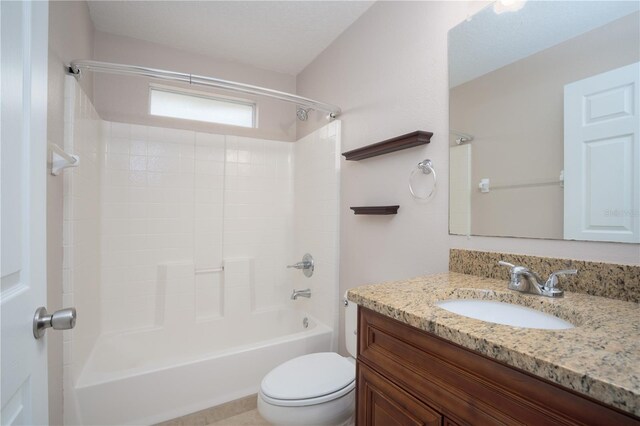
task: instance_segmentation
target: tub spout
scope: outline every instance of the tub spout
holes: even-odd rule
[[[292,300],[295,300],[299,297],[311,298],[311,290],[309,289],[305,289],[303,290],[293,290],[291,297]]]

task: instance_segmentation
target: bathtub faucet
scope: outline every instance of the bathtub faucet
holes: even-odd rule
[[[311,254],[307,253],[303,257],[302,261],[292,265],[288,265],[287,268],[301,269],[306,277],[312,277],[314,270],[314,260]]]
[[[311,289],[297,290],[294,289],[291,295],[291,299],[294,300],[295,300],[299,297],[311,298]]]

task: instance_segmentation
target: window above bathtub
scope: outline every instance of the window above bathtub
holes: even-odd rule
[[[253,128],[256,128],[256,103],[246,100],[219,97],[206,93],[152,84],[150,88],[149,113],[152,115],[182,119]]]

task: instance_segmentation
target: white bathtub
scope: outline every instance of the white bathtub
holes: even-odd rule
[[[152,424],[177,417],[258,392],[261,378],[278,364],[299,355],[331,350],[332,329],[318,322],[303,312],[283,309],[258,313],[232,319],[228,318],[204,322],[177,329],[162,328],[129,333],[100,336],[76,384],[74,406],[78,423],[88,425]],[[308,327],[304,329],[303,320],[308,317]]]

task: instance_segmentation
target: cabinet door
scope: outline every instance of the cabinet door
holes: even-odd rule
[[[357,387],[358,395],[356,420],[358,426],[405,426],[440,425],[443,416],[399,388],[358,361],[358,374]]]

